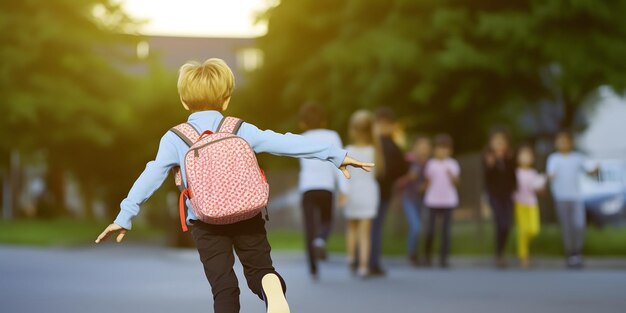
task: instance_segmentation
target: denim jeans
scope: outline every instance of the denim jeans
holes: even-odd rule
[[[403,195],[402,200],[403,207],[406,218],[408,225],[407,250],[408,256],[417,256],[419,253],[419,239],[422,226],[421,223],[421,219],[422,203],[414,197],[407,195]]]

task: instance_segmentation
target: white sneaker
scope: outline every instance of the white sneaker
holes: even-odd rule
[[[285,297],[284,291],[280,280],[278,276],[274,273],[270,273],[265,275],[262,279],[262,287],[264,296],[266,303],[267,309],[267,313],[290,313],[289,305]]]

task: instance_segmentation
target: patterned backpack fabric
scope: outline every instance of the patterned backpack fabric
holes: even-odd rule
[[[230,224],[252,218],[261,212],[267,205],[269,194],[269,187],[264,172],[259,166],[254,152],[248,143],[242,138],[237,136],[237,132],[243,121],[237,118],[225,117],[221,121],[216,134],[208,130],[200,134],[187,122],[170,129],[177,135],[189,146],[184,159],[184,167],[187,179],[185,187],[179,167],[174,168],[175,182],[181,191],[179,203],[179,209],[181,224],[183,231],[187,231],[185,212],[185,197],[190,200],[192,210],[198,219],[208,224]]]

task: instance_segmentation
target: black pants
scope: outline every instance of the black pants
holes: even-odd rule
[[[506,246],[513,221],[513,201],[511,195],[503,196],[490,195],[489,198],[490,204],[492,211],[495,225],[495,253],[497,257],[501,257],[504,255]]]
[[[440,254],[440,265],[444,266],[448,266],[448,259],[450,243],[450,229],[451,219],[453,208],[430,208],[429,211],[425,250],[427,261],[430,265],[432,258],[432,248],[436,229],[437,220],[441,221],[440,231],[441,235]]]
[[[237,278],[233,269],[234,261],[233,246],[242,264],[248,286],[251,291],[263,299],[261,279],[268,273],[276,273],[283,285],[283,290],[287,290],[284,282],[273,267],[270,252],[271,248],[267,239],[263,220],[261,214],[251,219],[233,224],[225,225],[210,225],[196,220],[191,227],[191,233],[197,247],[206,276],[212,288],[215,313],[235,313],[240,311],[239,295],[240,291]]]
[[[331,191],[325,190],[311,190],[303,193],[302,202],[305,233],[305,242],[309,269],[311,274],[317,274],[317,263],[314,252],[313,242],[316,238],[320,238],[326,241],[331,231],[332,221],[333,195]]]

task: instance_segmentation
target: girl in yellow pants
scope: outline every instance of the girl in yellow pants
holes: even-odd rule
[[[525,145],[518,150],[518,166],[516,174],[517,178],[517,189],[515,195],[515,211],[517,231],[517,250],[521,267],[526,268],[529,266],[529,248],[531,240],[538,235],[540,228],[539,208],[536,193],[544,188],[546,180],[544,176],[539,174],[532,166],[534,161],[533,149]]]

